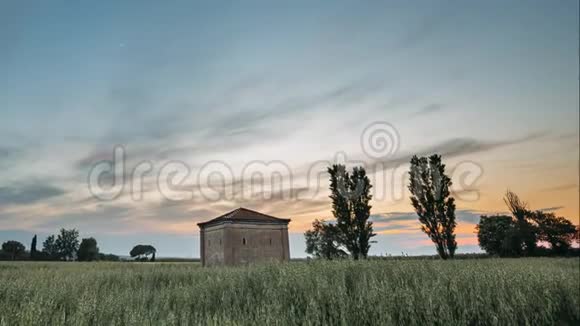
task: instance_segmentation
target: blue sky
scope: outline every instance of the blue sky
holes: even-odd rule
[[[168,202],[149,188],[142,201],[134,201],[125,193],[114,201],[98,201],[88,192],[87,179],[92,166],[102,160],[111,160],[114,146],[122,145],[126,151],[128,168],[149,160],[156,171],[170,160],[185,162],[195,177],[207,162],[219,161],[232,168],[236,177],[225,182],[233,185],[249,162],[282,161],[297,181],[281,191],[308,189],[305,170],[315,162],[331,160],[341,151],[353,160],[377,163],[362,152],[360,138],[365,127],[377,121],[389,122],[399,134],[398,152],[388,159],[386,171],[398,171],[410,154],[440,152],[452,170],[471,161],[482,173],[468,189],[477,192],[477,199],[458,199],[460,251],[477,251],[473,230],[478,215],[505,211],[501,198],[507,187],[517,192],[536,209],[550,208],[578,224],[578,1],[395,2],[293,1],[282,4],[264,1],[219,1],[208,3],[143,1],[120,4],[113,1],[48,2],[29,5],[18,2],[2,2],[0,15],[0,241],[16,238],[28,245],[31,234],[47,235],[62,227],[77,227],[83,236],[96,236],[102,251],[126,254],[135,243],[154,243],[162,256],[198,256],[196,223],[241,206],[291,219],[291,256],[304,256],[301,234],[315,218],[330,218],[330,204],[324,191],[315,197],[282,199],[230,198],[212,202],[198,196],[188,201]],[[372,253],[434,253],[413,217],[408,197],[374,200],[372,208],[381,231]],[[146,178],[146,185],[154,183],[154,173]],[[390,182],[377,182],[377,189]]]

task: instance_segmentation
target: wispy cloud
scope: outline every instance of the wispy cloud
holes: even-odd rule
[[[385,163],[390,163],[385,168],[389,168],[394,165],[407,164],[413,155],[422,156],[427,156],[433,154],[439,154],[448,159],[469,154],[482,153],[509,146],[525,143],[542,138],[547,133],[531,133],[515,139],[509,139],[497,141],[490,141],[479,139],[463,137],[464,138],[454,138],[420,149],[415,153],[405,153],[391,159],[387,159]]]
[[[414,212],[388,212],[390,213],[374,214],[370,217],[373,222],[384,222],[391,223],[389,222],[412,221],[417,221],[419,216]],[[486,213],[480,211],[465,209],[461,210],[456,210],[456,216],[457,220],[461,222],[474,223],[478,223],[481,215]]]
[[[373,214],[370,216],[370,220],[374,222],[385,222],[408,221],[416,221],[418,218],[415,212],[388,212],[390,213]]]
[[[545,212],[554,212],[560,210],[564,208],[564,206],[556,206],[552,207],[541,208],[538,210]]]
[[[575,189],[578,189],[578,184],[572,183],[568,184],[564,184],[551,187],[548,187],[540,189],[540,191],[545,192],[557,192]]]
[[[433,103],[428,105],[427,105],[412,114],[414,116],[422,116],[429,115],[440,112],[444,110],[444,106],[441,104],[437,103]]]
[[[31,204],[40,201],[60,196],[66,194],[65,190],[51,185],[38,182],[39,183],[30,183],[10,186],[0,187],[0,205],[22,205]]]

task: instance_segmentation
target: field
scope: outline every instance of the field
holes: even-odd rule
[[[398,324],[421,325],[535,324],[540,325],[552,324],[577,325],[580,321],[580,263],[578,259],[539,259],[489,259],[448,261],[412,259],[379,261],[305,262],[232,268],[203,268],[194,263],[46,263],[20,262],[0,264],[0,325],[183,325],[187,324],[244,325],[268,324],[291,325],[341,325]]]

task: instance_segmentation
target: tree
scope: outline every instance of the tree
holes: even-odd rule
[[[530,255],[534,253],[537,243],[537,228],[532,224],[530,222],[533,216],[532,212],[528,208],[528,204],[520,199],[516,194],[508,189],[505,194],[504,201],[512,214],[516,222],[516,227],[517,231],[513,234],[513,242],[514,246],[512,249],[519,254]]]
[[[77,254],[77,259],[80,261],[93,261],[99,259],[99,249],[97,245],[97,241],[92,237],[90,238],[83,238],[80,244]]]
[[[341,235],[339,238],[341,242],[355,260],[367,257],[371,242],[370,239],[376,235],[373,232],[372,222],[368,221],[370,214],[371,205],[369,204],[372,197],[370,190],[372,187],[363,167],[354,167],[351,175],[347,172],[345,166],[340,164],[327,168],[330,175],[330,185],[332,205],[332,212],[336,220],[336,225]]]
[[[10,260],[14,260],[20,255],[25,252],[25,246],[21,243],[17,241],[9,240],[11,241],[7,241],[2,244],[2,251],[10,255]]]
[[[56,239],[55,243],[58,254],[58,258],[64,260],[74,260],[78,250],[79,246],[79,242],[78,238],[80,233],[75,229],[67,230],[63,228],[60,232]]]
[[[551,247],[551,251],[555,254],[563,254],[567,253],[571,246],[576,233],[576,226],[570,221],[563,217],[558,217],[553,214],[540,211],[533,212],[533,219],[537,224],[538,233],[537,237],[539,241],[543,241],[549,243]]]
[[[422,225],[421,230],[427,234],[431,240],[435,243],[438,254],[442,259],[453,258],[457,245],[454,231],[456,226],[454,198],[450,196],[449,188],[452,184],[451,180],[445,173],[445,165],[442,163],[440,155],[433,155],[428,158],[414,156],[411,160],[409,189],[412,195],[411,202],[417,214]]]
[[[58,257],[58,249],[56,245],[55,235],[51,235],[47,237],[43,243],[43,251],[49,259],[57,259]]]
[[[156,250],[153,246],[149,245],[136,245],[130,252],[130,256],[133,258],[137,257],[137,260],[147,260],[149,255],[152,255],[151,261],[155,261],[155,256]]]
[[[335,225],[329,224],[322,220],[316,219],[312,225],[312,229],[305,232],[306,244],[306,252],[319,258],[332,259],[346,257],[347,253],[341,248],[341,232]]]
[[[107,254],[99,253],[98,256],[98,260],[103,261],[118,261],[120,260],[119,256],[117,256],[113,254]]]
[[[516,225],[512,217],[504,215],[488,216],[482,215],[480,221],[476,227],[479,246],[489,254],[492,255],[497,255],[501,257],[518,255],[514,250],[514,236],[516,232]]]
[[[36,258],[37,250],[36,248],[37,244],[37,236],[36,233],[32,239],[31,243],[30,256],[31,259],[35,259]]]
[[[550,244],[551,253],[560,255],[566,254],[571,246],[577,231],[575,225],[564,217],[558,217],[552,213],[540,211],[532,211],[528,208],[528,204],[520,199],[516,194],[508,190],[505,195],[504,200],[513,216],[482,216],[477,228],[480,247],[490,254],[496,254],[502,256],[515,256],[539,254],[538,247],[538,242],[546,242]]]

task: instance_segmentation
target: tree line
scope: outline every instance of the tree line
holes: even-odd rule
[[[306,252],[318,258],[333,259],[350,257],[354,259],[367,258],[372,242],[371,238],[375,236],[370,218],[372,196],[370,192],[372,186],[363,167],[354,167],[350,173],[344,165],[336,164],[327,169],[330,179],[330,185],[333,220],[316,219],[312,224],[311,229],[305,232],[306,244]],[[539,210],[533,211],[514,193],[508,190],[504,199],[512,215],[481,216],[476,228],[479,246],[490,255],[504,257],[513,257],[539,255],[570,255],[573,241],[579,242],[580,226],[576,226],[566,218]],[[409,180],[410,202],[413,207],[422,230],[434,244],[436,252],[441,259],[453,259],[458,246],[455,233],[456,224],[455,201],[450,191],[452,184],[451,178],[445,173],[445,166],[440,155],[435,154],[428,157],[413,156],[410,162]],[[549,247],[542,246],[546,243]]]
[[[11,240],[4,242],[1,247],[0,254],[0,260],[21,260],[44,261],[121,261],[118,255],[101,253],[96,239],[92,237],[79,239],[79,232],[75,229],[66,229],[62,228],[57,235],[49,235],[42,244],[42,248],[38,251],[37,246],[37,234],[32,237],[29,251],[27,251],[25,245],[17,241]],[[130,251],[129,255],[137,261],[155,261],[156,249],[150,245],[137,245]]]
[[[329,183],[333,220],[316,219],[312,224],[312,228],[305,232],[306,244],[306,252],[318,258],[333,259],[350,257],[355,260],[367,258],[374,237],[373,224],[369,219],[371,215],[372,186],[364,168],[356,166],[349,172],[344,165],[336,164],[327,169],[330,179]],[[580,250],[571,248],[574,241],[579,242],[580,226],[575,226],[570,220],[542,210],[533,210],[513,192],[508,190],[503,198],[511,215],[481,216],[476,228],[479,245],[485,252],[493,256],[508,257],[547,255],[569,255],[573,250],[576,255]],[[452,259],[458,247],[455,232],[456,225],[455,200],[449,191],[452,184],[451,178],[445,172],[445,166],[440,155],[435,154],[428,157],[413,156],[410,162],[409,179],[410,202],[416,214],[422,230],[434,244],[436,252],[441,259]],[[61,229],[58,234],[47,237],[43,244],[42,250],[37,250],[37,236],[33,237],[29,252],[21,242],[13,241],[4,242],[0,251],[0,260],[29,260],[90,261],[102,260],[119,261],[119,256],[100,253],[95,238],[84,238],[80,241],[77,229]],[[138,244],[128,254],[137,261],[155,261],[156,250],[153,246]]]

